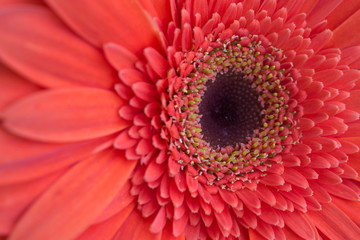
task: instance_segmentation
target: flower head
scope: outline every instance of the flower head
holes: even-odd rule
[[[359,123],[360,35],[352,31],[359,23],[359,3],[355,1],[286,1],[264,0],[224,1],[123,1],[12,0],[0,2],[0,35],[1,85],[5,90],[0,102],[1,131],[0,184],[0,233],[10,239],[112,239],[324,239],[342,240],[360,236],[360,222],[355,210],[359,208]]]

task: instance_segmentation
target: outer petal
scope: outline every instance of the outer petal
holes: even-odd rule
[[[326,18],[343,0],[334,0],[330,1],[326,0],[319,0],[317,4],[313,10],[312,10],[307,19],[308,23],[313,26],[315,25]]]
[[[42,0],[1,0],[0,2],[0,6],[4,6],[12,4],[39,4],[43,5],[44,4]]]
[[[70,89],[61,89],[44,91],[30,96],[15,103],[5,110],[3,114],[4,124],[5,128],[12,132],[30,139],[51,142],[69,142],[90,139],[107,135],[118,131],[126,127],[129,124],[120,118],[117,113],[118,108],[122,105],[122,100],[114,93],[109,91],[91,88],[74,88]]]
[[[67,170],[61,170],[46,176],[31,181],[23,182],[19,184],[4,185],[0,187],[0,235],[4,234],[8,235],[11,230],[20,216],[30,204],[50,186],[57,179]]]
[[[95,49],[80,39],[66,28],[48,9],[39,6],[23,5],[2,8],[0,12],[0,59],[34,82],[45,87],[63,87],[84,85],[105,88],[112,88],[117,78],[114,71],[101,54]]]
[[[138,61],[137,57],[131,52],[125,48],[119,45],[112,43],[108,43],[104,45],[104,52],[107,58],[107,59],[114,68],[120,71],[120,70],[133,67],[136,61]]]
[[[98,147],[108,140],[108,137],[99,139],[85,141],[66,145],[41,143],[18,138],[12,135],[2,131],[0,131],[0,150],[1,154],[0,159],[0,185],[16,183],[23,181],[28,181],[45,175],[58,170],[69,166],[96,152]]]
[[[131,240],[143,240],[147,239],[156,240],[160,240],[161,238],[161,234],[154,234],[149,231],[150,226],[150,222],[149,219],[145,219],[140,213],[138,210],[134,209],[133,211],[126,220],[126,223],[121,227],[116,235],[113,240],[124,240],[122,239]]]
[[[308,213],[309,217],[313,220],[314,225],[330,239],[333,240],[356,239],[360,236],[360,228],[346,215],[333,204],[324,204],[322,207],[322,211],[311,211]]]
[[[16,100],[33,92],[40,90],[40,88],[35,85],[28,82],[24,79],[19,76],[6,67],[4,65],[0,64],[0,87],[1,91],[0,98],[0,112],[8,105]]]
[[[360,226],[360,215],[357,213],[359,212],[354,210],[356,209],[360,209],[360,202],[356,201],[351,201],[339,198],[333,196],[333,203],[342,211],[353,221],[359,226]]]
[[[97,46],[101,46],[105,43],[112,42],[119,44],[127,48],[134,53],[141,54],[143,48],[147,46],[152,46],[158,49],[160,48],[160,44],[158,36],[153,24],[143,10],[137,1],[129,1],[107,0],[98,1],[88,0],[79,1],[67,0],[46,0],[69,26],[90,42]]]
[[[129,215],[133,210],[135,206],[135,204],[130,204],[130,205],[123,209],[118,213],[105,221],[98,224],[92,226],[85,231],[77,240],[98,240],[100,235],[102,240],[111,240],[116,233],[118,229],[122,226]]]
[[[360,9],[358,9],[352,16],[347,19],[340,25],[334,30],[333,41],[334,45],[341,48],[358,45],[360,44],[360,35],[356,32],[354,32],[354,29],[358,29],[358,27],[360,23]]]
[[[330,29],[334,29],[338,26],[345,21],[359,9],[360,9],[360,1],[356,0],[345,0],[333,11],[331,13],[327,18],[328,22],[328,26]]]
[[[159,18],[164,25],[165,26],[167,26],[168,22],[171,20],[171,16],[170,1],[168,0],[139,0],[139,1],[146,10],[147,11],[154,17],[155,17]]]
[[[119,152],[103,152],[83,161],[70,170],[45,193],[32,206],[20,220],[9,239],[11,240],[24,239],[32,240],[39,239],[52,239],[56,240],[69,239],[73,239],[84,231],[108,205],[122,186],[127,180],[133,169],[136,163],[125,160],[123,155],[119,155]]]

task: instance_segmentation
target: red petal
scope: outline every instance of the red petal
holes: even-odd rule
[[[173,202],[174,207],[179,207],[183,204],[184,200],[185,193],[180,192],[176,185],[177,184],[173,181],[172,180],[169,191],[171,201]]]
[[[167,74],[168,68],[168,64],[166,60],[159,52],[152,48],[147,48],[144,50],[144,54],[148,62],[151,67],[161,78],[165,78]]]
[[[304,115],[309,114],[317,113],[319,110],[320,109],[324,106],[324,102],[318,99],[311,99],[309,100],[305,100],[305,101],[301,103],[302,108],[303,106]]]
[[[135,197],[131,195],[130,191],[131,189],[131,185],[130,180],[123,185],[123,186],[117,193],[115,197],[113,198],[111,202],[104,210],[96,219],[93,224],[97,224],[107,220],[115,215],[122,210],[130,205],[134,202]]]
[[[119,230],[115,237],[111,240],[160,240],[161,238],[161,234],[156,234],[156,235],[150,232],[150,226],[151,222],[150,218],[145,219],[140,213],[138,210],[134,209],[133,211],[126,220],[125,222]]]
[[[355,90],[350,92],[350,97],[345,100],[344,103],[346,104],[346,108],[357,112],[360,112],[360,103],[359,105],[360,99],[360,88],[359,90]]]
[[[360,46],[352,46],[354,47],[350,47],[343,49],[342,50],[341,55],[341,59],[340,63],[343,64],[348,65],[353,63],[357,61],[360,57]],[[360,6],[360,1],[359,4]],[[356,1],[358,0],[354,0]]]
[[[333,203],[342,211],[353,221],[359,226],[360,224],[360,216],[358,212],[353,210],[358,209],[360,208],[360,202],[358,201],[351,201],[335,197],[333,197],[332,203]]]
[[[358,226],[346,215],[333,204],[324,204],[321,211],[311,211],[307,213],[312,220],[316,227],[327,237],[332,240],[354,239],[358,239],[360,235],[360,230]]]
[[[261,209],[261,214],[259,215],[259,219],[260,218],[265,222],[272,225],[279,225],[280,222],[279,218],[281,217],[277,214],[277,211],[272,207],[266,204],[262,204]]]
[[[105,221],[90,227],[84,232],[82,233],[80,237],[76,238],[76,240],[98,240],[98,239],[100,235],[102,240],[109,240],[113,239],[114,236],[120,227],[122,226],[129,215],[133,210],[135,206],[135,204],[130,204],[125,208],[123,209],[118,213]]]
[[[161,207],[161,208],[156,215],[156,216],[150,227],[150,231],[153,233],[157,233],[161,232],[164,227],[165,227],[166,221],[166,216],[165,207]]]
[[[219,191],[220,195],[225,202],[231,206],[235,208],[238,204],[238,199],[234,193],[227,190],[224,190],[220,189]]]
[[[133,92],[140,98],[146,101],[151,102],[157,100],[158,96],[158,94],[155,85],[149,83],[143,82],[138,82],[132,85]]]
[[[262,178],[261,178],[260,182],[266,185],[273,186],[277,186],[282,185],[284,184],[284,180],[280,175],[276,174],[267,174],[267,175]]]
[[[259,218],[258,223],[256,229],[261,235],[267,239],[270,239],[275,240],[275,237],[272,225],[265,223],[261,220]]]
[[[259,184],[257,188],[257,194],[259,195],[259,199],[260,199],[271,206],[274,206],[276,203],[276,199],[274,195],[269,188],[268,188],[263,185],[261,185]]]
[[[169,225],[167,226],[169,227],[165,227],[161,235],[161,240],[185,240],[185,233],[182,233],[180,236],[176,237],[172,234],[172,231]],[[186,229],[187,230],[189,226],[187,226]]]
[[[322,32],[318,34],[311,40],[311,44],[310,44],[309,48],[311,48],[316,52],[317,52],[321,49],[329,42],[333,35],[332,31],[331,31],[327,29]]]
[[[96,50],[81,40],[64,26],[51,12],[44,8],[26,5],[9,8],[0,15],[0,35],[3,36],[0,40],[0,57],[8,64],[37,84],[47,87],[58,87],[79,86],[84,85],[105,88],[112,88],[116,80],[116,76],[101,54]]]
[[[44,4],[42,0],[3,0],[0,2],[0,6],[4,6],[14,4],[37,4],[42,5]]]
[[[0,158],[1,162],[0,167],[0,184],[9,184],[17,182],[25,181],[37,178],[66,167],[71,165],[84,158],[93,154],[99,146],[104,143],[107,139],[101,139],[65,145],[57,145],[43,144],[14,137],[5,133],[0,132],[0,150],[4,149]],[[22,149],[22,151],[18,151],[18,149]]]
[[[139,82],[143,82],[147,79],[145,74],[137,70],[133,69],[129,68],[131,69],[124,69],[119,72],[119,76],[120,78],[126,85],[131,86],[135,83]]]
[[[244,190],[236,192],[236,194],[244,203],[244,204],[250,208],[260,208],[261,206],[261,202],[258,197],[256,193],[256,192],[251,191],[247,190],[244,189]]]
[[[311,188],[314,192],[314,196],[316,199],[317,200],[323,203],[327,203],[331,202],[331,197],[330,195],[324,188],[317,184],[313,183],[309,186],[311,186]]]
[[[342,1],[342,3],[335,8],[335,10],[331,12],[327,18],[328,23],[328,27],[333,30],[334,29],[349,18],[352,15],[360,8],[360,1],[356,0],[345,0],[347,1]]]
[[[342,76],[343,76],[343,71],[341,71],[337,69],[327,69],[318,72],[314,74],[313,78],[315,81],[319,81],[323,83],[326,86],[330,85],[335,82]]]
[[[360,197],[358,193],[357,193],[351,188],[341,183],[342,184],[334,185],[322,186],[331,194],[337,196],[341,198],[353,201],[359,201],[360,199]]]
[[[183,235],[185,229],[188,223],[188,215],[189,214],[185,213],[182,218],[178,219],[175,219],[173,222],[173,235],[176,237],[181,237],[179,236]]]
[[[9,233],[13,228],[13,227],[20,216],[38,196],[42,194],[57,178],[63,174],[65,170],[59,171],[38,179],[17,184],[13,184],[0,187],[0,234]]]
[[[290,182],[289,183],[302,188],[308,188],[309,186],[309,184],[306,178],[298,171],[293,168],[285,168],[285,170],[282,176],[286,182]]]
[[[307,215],[300,212],[282,212],[282,215],[284,219],[286,225],[299,236],[305,239],[315,239],[316,233],[314,227],[312,223],[308,218]]]
[[[115,154],[111,152],[104,152],[87,159],[76,165],[71,169],[45,193],[39,198],[19,221],[14,230],[10,238],[11,240],[26,239],[30,236],[34,239],[51,239],[56,236],[62,239],[73,239],[85,230],[105,208],[111,201],[119,190],[127,180],[135,165],[135,162],[130,162],[117,152]]]
[[[231,231],[233,225],[233,221],[231,215],[231,214],[228,208],[227,207],[220,213],[214,212],[216,218],[219,224],[226,231]]]
[[[125,150],[130,148],[134,146],[138,143],[139,140],[137,139],[135,139],[130,136],[129,135],[129,131],[126,129],[122,131],[115,140],[114,143],[114,147],[118,149]]]
[[[139,0],[139,1],[142,5],[153,17],[155,17],[159,18],[164,25],[165,26],[167,26],[167,23],[171,20],[171,16],[170,1],[166,0]]]
[[[284,227],[282,230],[283,234],[285,234],[285,240],[291,239],[292,240],[304,240],[304,239],[300,237],[300,236],[296,234],[291,230],[287,227]]]
[[[358,28],[358,24],[360,20],[360,10],[357,10],[352,16],[347,19],[333,31],[334,35],[333,36],[333,42],[336,47],[340,47],[341,48],[353,46],[358,45],[360,44],[360,38],[357,34],[353,34],[353,30]]]
[[[160,45],[157,32],[153,24],[150,20],[137,1],[124,1],[104,0],[100,2],[89,0],[84,0],[80,2],[69,0],[46,0],[65,22],[79,34],[95,45],[100,46],[108,42],[113,42],[125,47],[135,54],[140,55],[146,46],[151,46],[160,49]]]
[[[312,10],[307,19],[308,24],[311,26],[315,25],[323,20],[343,1],[341,0],[334,0],[330,1],[326,0],[319,0],[318,3],[313,10]]]
[[[108,60],[112,65],[112,66],[118,70],[121,70],[127,68],[132,68],[137,60],[137,57],[131,52],[127,49],[119,45],[112,43],[108,43],[104,45],[104,51],[106,56]]]
[[[165,170],[165,167],[162,163],[161,165],[156,163],[157,162],[153,161],[147,166],[144,177],[144,180],[148,182],[152,182],[160,178]]]
[[[304,144],[300,143],[299,143],[295,145],[291,148],[291,152],[296,155],[306,155],[310,153],[311,152],[311,148],[308,146]]]
[[[266,238],[265,238],[257,232],[257,231],[250,228],[248,231],[250,232],[248,232],[249,234],[249,239],[252,240],[266,240]]]
[[[22,78],[13,72],[8,68],[1,64],[0,65],[0,88],[2,91],[0,97],[0,112],[8,105],[13,102],[20,98],[36,91],[40,90],[40,88]]]
[[[15,103],[5,110],[3,114],[5,128],[17,134],[31,139],[38,140],[56,142],[66,142],[84,140],[107,135],[118,131],[126,127],[127,123],[118,117],[117,110],[123,101],[115,94],[109,91],[90,88],[73,88],[69,89],[48,90],[30,96]]]

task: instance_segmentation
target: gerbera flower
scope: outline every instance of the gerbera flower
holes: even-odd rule
[[[335,240],[360,238],[359,198],[360,90],[360,36],[357,28],[360,22],[360,2],[356,0],[305,1],[265,0],[224,1],[208,0],[159,0],[155,1],[135,0],[72,1],[66,0],[1,0],[0,5],[0,82],[1,86],[0,109],[1,124],[0,143],[0,235],[9,240],[82,239],[189,239],[328,239]]]

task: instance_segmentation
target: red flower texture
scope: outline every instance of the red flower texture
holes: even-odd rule
[[[83,240],[93,239],[180,240],[233,239],[250,240],[273,239],[304,239],[343,240],[360,238],[360,177],[360,119],[360,35],[358,29],[360,22],[360,2],[356,0],[218,0],[71,0],[0,0],[0,119],[0,237],[11,240]]]

